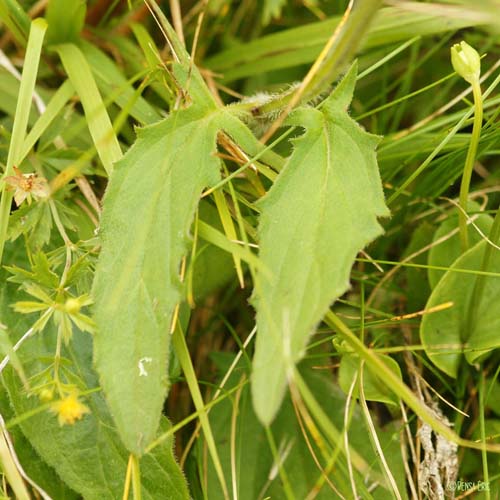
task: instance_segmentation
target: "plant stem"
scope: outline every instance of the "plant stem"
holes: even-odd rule
[[[61,220],[58,213],[56,206],[53,200],[49,200],[49,204],[53,219],[60,234],[64,242],[66,249],[66,260],[65,265],[60,281],[60,288],[64,287],[67,277],[72,261],[72,253],[73,244],[69,238],[65,230]]]
[[[141,484],[140,471],[139,458],[135,455],[131,455],[131,462],[132,480],[132,484],[133,496],[134,500],[141,500]]]
[[[465,163],[460,189],[459,204],[462,209],[459,214],[460,240],[463,253],[469,248],[469,242],[467,228],[467,204],[471,178],[481,131],[483,115],[483,104],[479,80],[474,80],[472,86],[474,101],[474,118],[472,135]]]
[[[131,454],[130,453],[126,472],[124,490],[122,498],[122,500],[127,500],[129,499],[132,470],[132,463],[133,455]]]
[[[55,385],[61,399],[65,396],[61,387],[61,383],[59,375],[60,362],[61,358],[62,333],[59,329],[58,329],[57,337],[56,350],[54,358],[54,379]]]

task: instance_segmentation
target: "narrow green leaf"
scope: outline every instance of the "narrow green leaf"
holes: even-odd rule
[[[260,239],[260,259],[274,274],[272,280],[258,274],[254,304],[257,310],[257,336],[252,391],[254,407],[262,423],[269,424],[279,408],[285,389],[288,369],[301,358],[308,338],[332,302],[349,288],[349,274],[356,255],[363,247],[383,232],[376,217],[388,215],[376,163],[375,148],[380,139],[363,131],[349,116],[346,109],[351,100],[356,76],[355,65],[319,110],[304,108],[297,110],[290,119],[291,124],[306,127],[306,133],[296,142],[295,149],[287,164],[261,205],[262,211],[259,229]]]
[[[42,19],[36,19],[31,24],[30,33],[25,58],[25,62],[19,90],[9,151],[4,176],[11,176],[13,171],[13,166],[19,163],[29,117],[41,53],[42,45],[47,27],[46,22]],[[1,263],[3,251],[8,224],[11,203],[13,196],[13,192],[2,189],[0,205],[0,263]],[[0,185],[3,189],[3,181]]]
[[[26,485],[11,454],[6,438],[3,432],[0,435],[0,464],[2,471],[5,475],[6,478],[13,491],[16,498],[20,500],[29,500],[30,496],[27,490]]]
[[[131,26],[132,31],[142,51],[149,66],[152,70],[157,67],[159,60],[161,60],[160,50],[157,47],[154,39],[145,27],[142,24],[134,23]]]
[[[79,96],[86,115],[88,126],[98,154],[107,173],[110,174],[113,168],[113,164],[123,156],[110,119],[96,84],[95,80],[88,63],[81,51],[77,46],[70,44],[64,44],[56,47],[58,53],[70,80]]]
[[[163,115],[145,99],[141,95],[137,98],[133,97],[136,90],[130,81],[124,76],[122,71],[116,63],[101,50],[89,43],[81,42],[79,46],[90,67],[95,78],[96,83],[106,102],[111,100],[123,109],[130,105],[131,101],[135,100],[134,104],[130,110],[130,115],[142,125],[151,124],[161,119]]]
[[[42,311],[47,309],[46,305],[38,302],[28,301],[20,301],[15,303],[14,311],[22,313],[27,314],[34,312]]]
[[[223,81],[227,83],[242,78],[280,69],[311,63],[316,59],[341,20],[340,15],[318,22],[312,23],[263,36],[244,44],[231,46],[227,49],[216,54],[204,63],[212,70],[224,75]],[[405,41],[415,36],[422,36],[449,32],[477,25],[486,24],[484,19],[468,17],[463,19],[447,17],[430,11],[425,13],[408,12],[394,7],[386,7],[381,9],[361,42],[360,51],[387,44]]]
[[[49,27],[47,37],[48,44],[76,42],[84,25],[86,10],[86,0],[72,0],[70,3],[65,0],[50,0],[46,12],[46,17]]]
[[[28,38],[28,33],[30,29],[30,19],[17,0],[0,0],[0,19],[7,27],[11,32],[18,43],[24,47]]]
[[[457,259],[435,287],[427,303],[426,308],[430,308],[449,301],[453,302],[453,307],[445,310],[424,316],[421,325],[420,334],[421,340],[431,361],[439,368],[452,377],[456,377],[463,352],[468,362],[473,363],[481,356],[500,346],[500,339],[498,333],[500,329],[500,317],[497,304],[500,300],[500,279],[496,277],[485,277],[485,283],[481,301],[478,305],[476,319],[470,331],[467,326],[467,313],[477,278],[475,274],[462,274],[453,272],[453,268],[480,269],[487,242],[481,241]],[[488,271],[500,272],[500,252],[493,251]]]
[[[206,223],[200,220],[199,223],[199,236],[206,241],[221,249],[226,251],[231,254],[238,257],[250,265],[254,266],[262,272],[270,276],[270,271],[265,267],[262,264],[258,257],[243,246],[237,243],[228,240],[224,233],[218,230]]]
[[[227,238],[231,241],[239,240],[238,239],[237,233],[233,222],[228,204],[224,194],[222,190],[216,190],[213,194],[214,200]],[[241,260],[237,255],[233,254],[234,264],[239,281],[242,288],[244,287],[244,283],[243,272],[241,264]]]
[[[53,95],[44,112],[37,120],[26,137],[23,143],[22,150],[20,154],[21,161],[25,158],[45,131],[59,114],[68,101],[74,94],[74,89],[70,81],[66,80]]]
[[[141,130],[137,141],[117,167],[110,181],[105,200],[101,227],[102,249],[94,286],[96,302],[95,313],[98,330],[95,340],[95,354],[98,371],[122,439],[130,451],[140,455],[155,435],[168,385],[167,368],[171,318],[174,307],[181,300],[180,263],[189,242],[189,230],[200,195],[204,187],[215,183],[219,177],[219,160],[213,156],[218,128],[219,113],[209,108],[193,105],[188,109],[176,112],[164,121]]]
[[[229,497],[226,482],[218,454],[216,445],[202,396],[193,364],[189,352],[183,331],[178,321],[172,334],[172,341],[175,352],[183,371],[196,409],[199,413],[199,420],[204,433],[208,448],[213,459],[215,469],[221,486],[223,491],[223,498],[228,499]]]

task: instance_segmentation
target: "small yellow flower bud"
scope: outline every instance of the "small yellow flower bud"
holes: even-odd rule
[[[74,298],[70,298],[66,300],[64,307],[65,312],[69,313],[70,314],[75,314],[80,312],[81,306],[79,300]]]
[[[480,56],[476,50],[464,41],[459,44],[453,45],[451,49],[451,59],[452,65],[456,73],[466,80],[469,84],[479,80],[480,74]]]

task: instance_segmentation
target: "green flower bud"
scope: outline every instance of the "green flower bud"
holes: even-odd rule
[[[75,314],[80,312],[81,306],[81,305],[78,299],[72,298],[68,298],[65,303],[64,308],[65,312],[69,313],[70,314]]]
[[[47,402],[52,400],[54,396],[54,392],[53,389],[45,388],[41,390],[39,394],[39,397],[42,402]]]
[[[480,74],[480,56],[476,50],[464,41],[459,44],[455,44],[451,49],[451,61],[455,72],[465,79],[469,84],[479,80]]]

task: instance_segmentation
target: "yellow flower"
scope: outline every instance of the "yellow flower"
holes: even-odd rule
[[[73,425],[75,421],[81,419],[83,415],[90,412],[89,408],[84,404],[79,401],[76,393],[74,391],[62,399],[51,404],[51,410],[58,415],[58,421],[61,426],[66,424]]]

